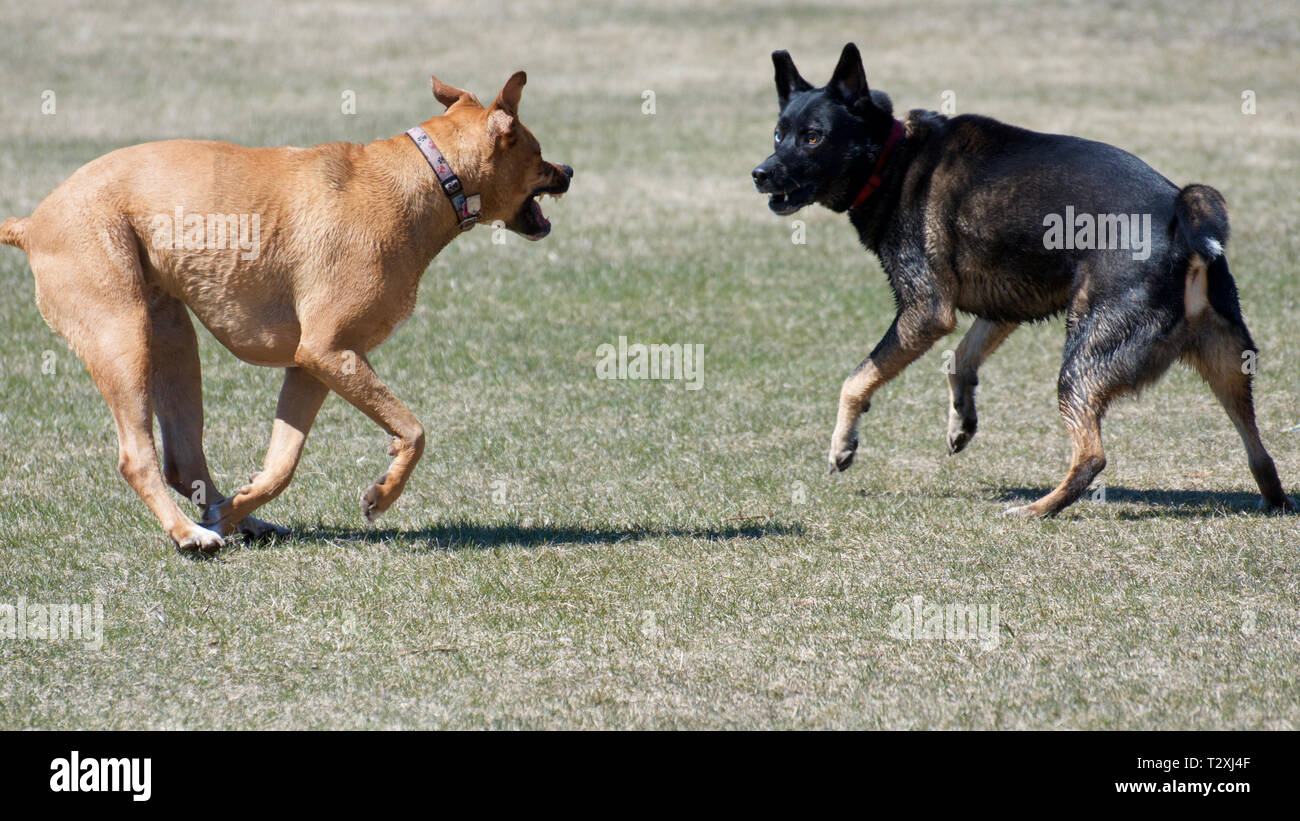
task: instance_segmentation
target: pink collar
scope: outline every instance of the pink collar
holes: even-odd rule
[[[481,200],[478,194],[466,195],[459,179],[452,171],[449,165],[428,134],[420,125],[410,128],[406,133],[419,149],[434,172],[442,188],[452,203],[459,221],[460,231],[468,231],[479,221],[481,209]]]

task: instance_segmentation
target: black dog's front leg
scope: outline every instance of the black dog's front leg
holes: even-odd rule
[[[955,310],[946,303],[933,302],[904,307],[896,317],[890,328],[872,352],[844,382],[841,389],[836,427],[832,437],[828,458],[831,472],[842,471],[850,467],[858,445],[856,428],[859,417],[866,411],[876,390],[893,378],[907,366],[925,353],[936,341],[954,330],[956,326]]]
[[[977,426],[977,414],[975,402],[975,391],[978,384],[978,370],[991,353],[1019,326],[1014,322],[996,323],[979,317],[972,325],[957,348],[948,378],[950,398],[947,437],[949,454],[956,454],[964,449],[976,432]]]

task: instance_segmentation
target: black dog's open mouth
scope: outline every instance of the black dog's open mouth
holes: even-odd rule
[[[813,202],[817,194],[815,185],[807,185],[783,192],[775,193],[770,193],[769,204],[769,209],[778,215],[786,216],[793,213]]]
[[[534,241],[539,240],[548,235],[551,229],[551,224],[544,214],[539,201],[542,196],[547,195],[560,199],[567,187],[559,184],[540,188],[534,191],[525,201],[515,216],[512,228],[527,239]]]

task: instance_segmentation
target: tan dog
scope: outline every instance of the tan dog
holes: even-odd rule
[[[309,148],[247,148],[224,143],[178,140],[137,145],[112,152],[81,167],[26,218],[0,224],[0,241],[25,250],[35,276],[37,305],[48,324],[68,340],[113,411],[119,439],[119,470],[182,550],[215,551],[235,529],[250,536],[287,532],[248,515],[284,490],[296,469],[308,431],[329,390],[337,392],[392,435],[390,468],[362,495],[362,511],[371,521],[397,500],[423,451],[423,426],[372,370],[366,356],[412,313],[421,276],[435,255],[462,231],[462,218],[415,137],[405,134],[363,145],[333,142]],[[535,197],[566,192],[573,169],[543,160],[538,140],[518,121],[517,110],[526,75],[518,71],[487,109],[471,94],[432,79],[434,95],[448,110],[421,125],[468,193],[479,195],[482,219],[538,240],[550,231]],[[203,408],[197,340],[186,305],[223,345],[246,362],[287,369],[263,469],[229,498],[213,485],[202,448]],[[202,527],[186,517],[166,491],[167,484],[203,507]],[[161,473],[151,431],[155,412],[160,421],[164,467]]]

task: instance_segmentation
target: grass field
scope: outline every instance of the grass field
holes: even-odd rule
[[[283,3],[268,17],[257,3],[3,3],[0,54],[0,217],[26,213],[81,164],[120,145],[184,135],[266,146],[391,137],[434,112],[429,73],[490,98],[515,68],[530,72],[521,112],[551,158],[577,168],[572,193],[547,209],[556,229],[545,242],[493,244],[483,228],[457,240],[428,269],[415,314],[373,357],[377,370],[423,421],[431,443],[402,500],[374,527],[362,519],[356,499],[387,463],[384,433],[338,397],[327,400],[293,485],[262,512],[296,534],[275,544],[237,544],[207,563],[180,556],[119,474],[112,418],[82,366],[36,312],[26,258],[0,248],[0,602],[103,603],[103,648],[72,641],[0,639],[0,728],[1293,728],[1300,723],[1300,519],[1263,517],[1236,433],[1197,376],[1184,368],[1107,416],[1105,501],[1082,501],[1051,522],[1001,519],[1002,508],[1034,498],[1063,476],[1069,445],[1054,400],[1064,322],[1057,320],[1016,332],[981,372],[981,432],[963,455],[946,456],[945,340],[875,399],[855,466],[832,481],[823,467],[840,383],[890,324],[893,301],[883,276],[843,218],[809,208],[804,245],[752,189],[748,171],[768,153],[776,104],[769,52],[788,47],[807,78],[823,83],[846,39],[862,46],[870,80],[905,110],[944,102],[1037,129],[1078,134],[1130,149],[1174,181],[1214,184],[1232,205],[1231,263],[1262,359],[1255,389],[1262,432],[1289,490],[1300,478],[1300,316],[1297,286],[1300,93],[1295,84],[1300,14],[1292,2],[1241,4],[1205,15],[1178,3],[663,3]],[[239,362],[202,331],[209,462],[226,490],[260,467],[282,374]],[[675,382],[598,380],[598,346],[628,341],[704,345],[700,390]],[[896,605],[919,596],[927,603],[998,606],[995,641],[903,640],[890,633]],[[344,92],[355,92],[356,115],[340,113]]]

